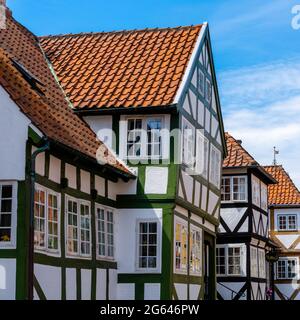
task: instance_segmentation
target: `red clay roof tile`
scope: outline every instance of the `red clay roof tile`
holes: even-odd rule
[[[17,22],[13,18],[7,9],[6,29],[0,29],[0,83],[6,90],[19,107],[43,133],[51,139],[80,152],[85,155],[95,160],[97,151],[100,146],[104,146],[102,142],[98,140],[96,136],[86,123],[79,118],[71,109],[60,87],[52,74],[44,55],[39,45],[38,38]],[[12,59],[20,64],[40,81],[45,85],[42,87],[43,95],[35,91],[13,64]],[[107,164],[123,172],[129,173],[129,170],[111,154],[106,147],[110,159],[114,160]],[[69,41],[79,40],[75,38]],[[84,37],[85,41],[89,37]],[[64,44],[60,42],[58,45]],[[63,52],[60,56],[64,56]]]
[[[264,166],[264,169],[278,181],[278,183],[273,185],[269,185],[268,190],[268,196],[269,200],[268,201],[270,205],[300,205],[300,193],[295,185],[289,175],[281,165],[271,166]]]
[[[41,37],[40,40],[42,47],[49,58],[65,92],[76,109],[88,108],[154,106],[167,105],[172,104],[201,30],[201,25],[164,29],[151,29],[128,31]]]

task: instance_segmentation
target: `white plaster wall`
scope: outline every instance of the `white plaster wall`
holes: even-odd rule
[[[115,231],[116,239],[116,261],[118,261],[118,273],[134,273],[138,272],[136,269],[136,261],[137,239],[137,231],[136,233],[137,222],[144,219],[148,220],[157,220],[159,223],[158,227],[160,232],[160,238],[162,231],[162,209],[119,209],[118,212],[119,213],[116,217]]]
[[[35,169],[36,173],[42,176],[46,175],[45,174],[45,152],[44,152],[37,155],[35,165]],[[38,149],[34,146],[32,146],[32,153]]]
[[[197,300],[200,292],[201,286],[202,285],[190,284],[189,287],[189,299],[192,300]]]
[[[97,269],[96,282],[96,299],[99,300],[106,300],[106,269]]]
[[[105,179],[101,177],[96,175],[95,178],[95,188],[100,196],[105,197]]]
[[[127,283],[123,284],[123,283],[117,285],[117,300],[134,300],[135,298],[135,285],[134,283],[126,284]]]
[[[144,286],[144,299],[147,300],[160,300],[160,287],[161,287],[160,283],[145,283]]]
[[[90,173],[86,171],[82,170],[80,170],[81,187],[81,191],[86,193],[90,194],[91,188],[91,180]]]
[[[113,269],[110,269],[109,272],[109,300],[116,300],[117,296],[117,292],[118,278],[118,274],[117,270]]]
[[[66,299],[69,300],[75,300],[77,299],[77,295],[76,276],[76,269],[72,268],[67,268],[66,271]]]
[[[81,269],[81,299],[84,300],[91,300],[91,287],[92,275],[92,271],[88,269]]]
[[[145,180],[145,194],[165,194],[167,193],[168,181],[168,168],[166,167],[146,167]]]
[[[77,182],[76,167],[67,163],[66,162],[65,169],[65,176],[68,180],[68,186],[71,188],[76,189],[77,187]]]
[[[34,272],[35,276],[41,287],[48,301],[49,300],[61,300],[61,268],[38,264],[34,264]]]
[[[16,259],[0,259],[0,300],[13,300],[15,299],[16,287]]]
[[[28,136],[28,127],[31,122],[20,110],[16,104],[11,99],[5,90],[0,85],[0,149],[6,152],[1,152],[0,161],[0,180],[25,180],[25,167],[26,143]]]
[[[86,116],[88,117],[84,117],[84,119],[88,124],[91,128],[97,135],[100,140],[105,143],[106,146],[112,149],[113,149],[113,141],[114,141],[112,129],[112,116]]]
[[[179,300],[187,300],[187,284],[176,283],[174,284],[176,291],[177,295]]]
[[[50,156],[49,174],[49,179],[59,184],[61,180],[61,160],[51,155]]]
[[[231,300],[232,298],[232,292],[226,288],[221,285],[222,284],[234,291],[237,292],[239,292],[242,287],[244,286],[245,282],[226,282],[219,284],[218,282],[217,285],[217,290],[224,300]],[[244,300],[246,299],[246,295],[245,293],[245,297],[242,297],[238,300]],[[233,298],[234,298],[236,294],[233,294]]]

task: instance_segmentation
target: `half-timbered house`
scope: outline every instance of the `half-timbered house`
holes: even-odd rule
[[[5,29],[0,30],[0,77],[1,81],[0,126],[0,194],[1,198],[0,247],[0,298],[19,299],[174,299],[212,299],[216,298],[215,259],[216,232],[219,223],[221,164],[226,151],[224,133],[208,27],[206,23],[198,26],[44,37],[38,38],[15,20],[7,8]]]
[[[299,265],[300,261],[300,193],[289,175],[281,165],[265,166],[265,170],[277,180],[278,184],[269,186],[269,194],[268,198],[270,215],[270,238],[277,244],[279,248],[278,252],[279,258],[276,265],[274,277],[275,277],[275,290],[274,294],[276,300],[300,300],[300,269]]]
[[[268,185],[275,183],[275,179],[271,177],[243,147],[241,141],[234,138],[226,132],[226,138],[228,155],[223,164],[221,195],[221,210],[220,225],[217,240],[217,278],[218,298],[222,300],[265,300],[267,291],[271,286],[271,279],[269,275],[269,268],[266,257],[267,252],[273,247],[268,236],[268,206],[267,189]]]

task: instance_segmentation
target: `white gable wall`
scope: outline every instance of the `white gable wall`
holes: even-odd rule
[[[0,147],[1,151],[0,164],[0,180],[25,180],[25,167],[26,143],[28,136],[28,127],[31,122],[20,110],[18,106],[13,102],[5,90],[0,85]]]

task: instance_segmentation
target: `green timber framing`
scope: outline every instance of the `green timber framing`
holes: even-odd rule
[[[126,284],[131,283],[135,285],[135,299],[144,299],[144,283],[161,283],[161,299],[179,298],[173,285],[177,283],[188,284],[197,284],[202,286],[197,299],[204,299],[204,276],[197,276],[176,274],[173,266],[175,245],[174,236],[174,217],[182,217],[175,209],[177,204],[203,221],[203,225],[183,216],[190,227],[191,223],[213,237],[215,248],[216,238],[216,230],[219,224],[219,215],[220,199],[217,202],[212,214],[207,214],[209,192],[207,192],[206,208],[204,210],[178,196],[179,182],[182,178],[181,171],[184,166],[174,163],[174,154],[181,150],[175,150],[174,141],[170,139],[170,158],[167,165],[163,160],[153,164],[138,164],[127,161],[128,165],[138,167],[138,182],[136,195],[117,195],[117,208],[163,208],[162,269],[160,274],[139,273],[135,274],[118,274],[118,282]],[[112,128],[116,135],[115,148],[116,154],[120,153],[120,140],[119,123],[122,115],[152,115],[171,114],[170,129],[180,129],[182,115],[198,129],[204,128],[184,110],[183,105],[186,94],[190,88],[199,100],[203,102],[206,112],[210,112],[218,121],[219,126],[214,138],[205,133],[206,138],[220,151],[224,158],[227,154],[224,131],[217,84],[211,49],[210,38],[208,27],[206,27],[200,38],[190,69],[179,99],[173,105],[142,108],[85,108],[73,111],[82,116],[104,115],[112,116]],[[169,175],[167,190],[167,194],[145,194],[144,189],[146,167],[157,166],[168,167]],[[212,98],[209,103],[202,97],[197,88],[190,83],[196,68],[200,68],[213,85],[215,100],[215,111],[212,106]],[[211,74],[199,63],[199,57],[205,42],[207,46],[208,60],[211,70]],[[194,186],[196,181],[200,182],[220,198],[220,193],[219,189],[200,176],[194,176]],[[214,226],[213,230],[204,227],[205,220]],[[217,133],[220,132],[220,143],[216,142]],[[215,254],[212,259],[215,270]],[[215,272],[212,277],[216,283]],[[189,289],[187,295],[189,298]]]
[[[91,164],[78,153],[73,153],[67,152],[58,145],[53,144],[50,151],[45,151],[45,175],[43,176],[36,174],[36,183],[61,195],[61,202],[60,229],[61,235],[60,240],[61,256],[58,257],[36,252],[34,254],[34,263],[51,266],[55,266],[60,267],[62,272],[61,280],[61,299],[66,299],[66,293],[65,280],[66,268],[76,268],[77,290],[77,298],[81,299],[81,280],[80,268],[90,269],[92,273],[91,290],[91,299],[96,299],[96,269],[104,269],[108,275],[105,280],[109,282],[109,269],[117,269],[117,263],[113,261],[99,260],[96,256],[96,240],[95,215],[91,213],[92,255],[91,260],[83,259],[67,259],[65,252],[65,234],[64,230],[65,226],[65,218],[64,211],[66,195],[80,199],[89,201],[91,205],[91,212],[95,211],[95,203],[109,207],[116,208],[116,201],[107,198],[107,183],[108,179],[116,182],[118,177],[122,177],[126,182],[130,176],[124,175],[108,168],[102,168],[93,166],[93,172],[90,172]],[[30,199],[30,177],[29,179],[32,147],[39,147],[41,142],[41,138],[33,129],[29,127],[28,132],[28,140],[26,146],[26,180],[18,182],[17,219],[17,231],[16,229],[17,240],[16,249],[8,249],[0,250],[0,258],[16,259],[16,299],[21,300],[28,299],[28,266],[29,249],[28,245],[29,233]],[[57,183],[49,180],[49,168],[50,154],[61,160],[61,178],[65,177],[65,162],[77,167],[77,190],[67,187],[62,183]],[[97,196],[80,191],[80,170],[85,170],[91,173],[91,190],[95,189],[95,174],[105,179],[105,187],[106,185],[105,197],[98,195]],[[34,276],[34,288],[40,299],[45,299],[46,297],[36,278]],[[108,285],[106,282],[106,298],[109,298]]]

